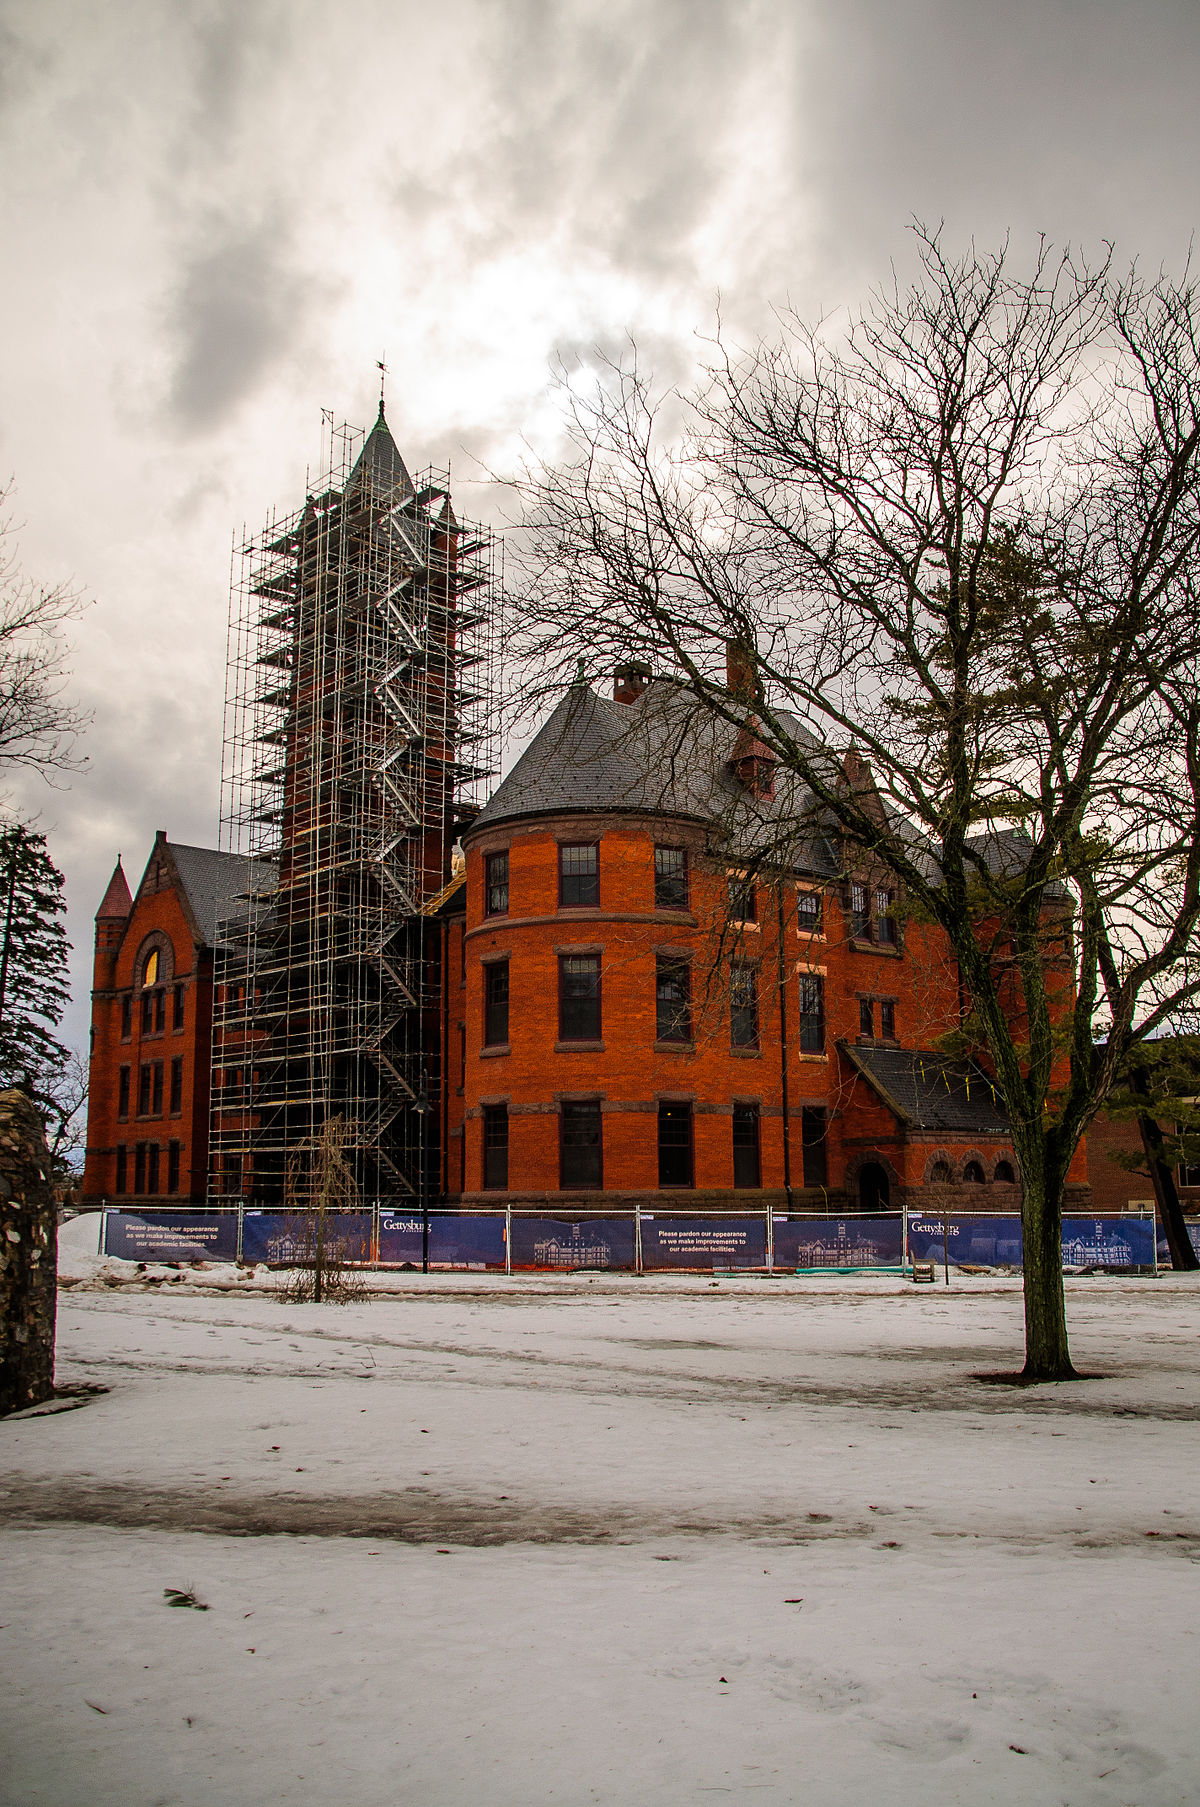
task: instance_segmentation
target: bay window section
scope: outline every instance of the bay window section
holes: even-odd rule
[[[598,1042],[601,1038],[602,1025],[601,1008],[601,961],[599,953],[559,956],[559,1042]]]

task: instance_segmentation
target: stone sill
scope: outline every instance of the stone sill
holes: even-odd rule
[[[511,1043],[480,1047],[479,1058],[486,1059],[507,1056],[511,1053]]]
[[[553,1045],[553,1051],[557,1053],[594,1052],[605,1052],[605,1044],[603,1040],[572,1040],[566,1041],[558,1040]]]

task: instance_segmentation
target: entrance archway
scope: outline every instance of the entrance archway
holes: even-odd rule
[[[890,1201],[890,1187],[887,1173],[883,1166],[876,1162],[867,1162],[859,1170],[858,1183],[859,1211],[868,1215],[888,1210]]]

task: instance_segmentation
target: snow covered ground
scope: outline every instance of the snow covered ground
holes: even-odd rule
[[[1021,1302],[1016,1282],[977,1279],[921,1290],[899,1280],[390,1276],[382,1293],[355,1307],[294,1307],[269,1296],[271,1276],[238,1281],[215,1269],[158,1278],[91,1258],[66,1236],[59,1379],[109,1387],[80,1410],[0,1422],[0,1732],[6,1753],[0,1799],[17,1807],[248,1807],[467,1807],[684,1807],[713,1798],[767,1803],[1189,1807],[1200,1797],[1195,1705],[1200,1638],[1200,1287],[1187,1278],[1069,1281],[1075,1360],[1101,1379],[1017,1392],[974,1377],[1019,1365]],[[166,1587],[194,1588],[208,1612],[167,1607]]]

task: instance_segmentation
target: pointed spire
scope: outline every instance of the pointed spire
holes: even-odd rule
[[[96,921],[124,921],[129,915],[132,908],[132,895],[124,873],[121,859],[119,855],[103,899],[96,914]]]
[[[377,419],[367,437],[351,474],[348,489],[370,487],[378,498],[390,500],[395,494],[401,499],[414,494],[414,486],[386,422],[382,394]]]

